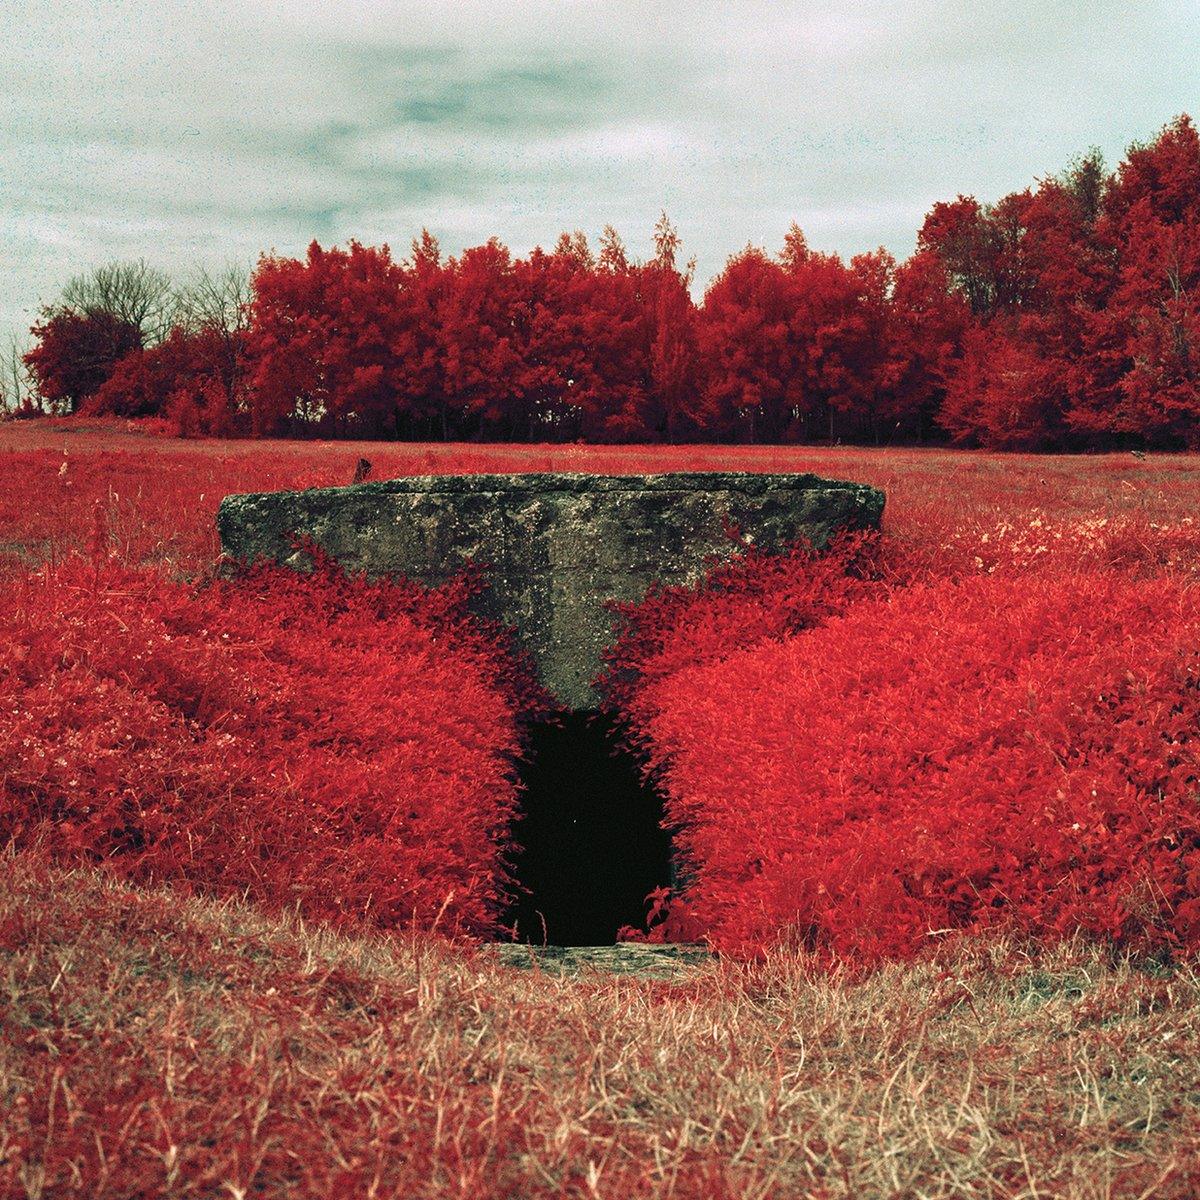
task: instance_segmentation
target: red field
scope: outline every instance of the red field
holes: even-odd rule
[[[887,449],[509,447],[178,441],[130,427],[23,421],[0,426],[0,542],[5,558],[0,756],[0,828],[15,840],[0,903],[0,1197],[281,1195],[1087,1198],[1197,1195],[1199,1027],[1192,952],[1200,938],[1200,819],[1196,809],[1200,456],[1066,458]],[[794,560],[738,567],[714,589],[649,604],[619,647],[633,673],[619,700],[652,760],[695,878],[660,934],[703,936],[728,954],[689,981],[559,980],[514,974],[403,928],[487,928],[518,713],[484,637],[443,601],[334,591],[295,601],[295,579],[238,593],[191,586],[217,555],[212,516],[227,492],[349,482],[361,456],[379,477],[445,471],[803,470],[877,484],[889,494],[883,546],[856,580]],[[322,880],[352,873],[355,913],[334,912]],[[480,812],[473,849],[448,866],[437,855]],[[476,690],[439,683],[445,667]],[[299,905],[304,925],[276,914]]]
[[[568,471],[627,473],[680,470],[806,471],[873,484],[887,492],[886,531],[927,551],[953,552],[955,561],[983,545],[990,566],[998,540],[1016,561],[1039,559],[1066,535],[1074,551],[1090,553],[1089,544],[1112,541],[1104,522],[1119,522],[1129,541],[1119,552],[1137,555],[1140,542],[1162,548],[1200,518],[1200,455],[1145,455],[1047,456],[940,450],[745,446],[529,446],[260,441],[184,441],[140,431],[135,424],[62,420],[0,423],[0,547],[9,560],[44,561],[88,546],[95,503],[102,503],[112,551],[131,564],[158,564],[190,574],[209,564],[218,551],[213,516],[225,493],[348,484],[361,457],[372,462],[372,479],[447,472]]]
[[[698,926],[667,924],[702,937],[745,923],[731,917],[745,894],[764,885],[744,835],[721,824],[735,809],[736,778],[750,778],[748,765],[734,766],[742,758],[763,764],[764,780],[751,798],[747,815],[753,825],[779,779],[783,812],[797,813],[801,783],[787,776],[784,763],[808,755],[841,757],[837,745],[853,743],[861,734],[850,723],[859,711],[875,711],[868,760],[887,754],[898,765],[893,776],[879,776],[863,797],[848,802],[852,832],[872,829],[861,817],[875,811],[875,794],[891,797],[883,807],[925,795],[931,780],[919,781],[904,764],[910,754],[927,763],[934,751],[919,722],[902,734],[888,715],[889,704],[901,712],[949,704],[940,720],[947,729],[987,730],[967,711],[1011,710],[1015,699],[1001,687],[1058,689],[1063,738],[1100,738],[1095,752],[1115,775],[1103,785],[1088,783],[1095,804],[1128,808],[1122,788],[1155,788],[1163,770],[1186,784],[1186,772],[1177,753],[1151,771],[1139,750],[1141,765],[1116,768],[1114,755],[1133,753],[1133,737],[1111,709],[1095,717],[1102,736],[1084,732],[1092,728],[1082,714],[1094,694],[1116,694],[1106,681],[1130,670],[1141,673],[1128,701],[1136,709],[1159,694],[1167,707],[1190,712],[1190,683],[1174,702],[1178,658],[1187,641],[1188,620],[1170,615],[1194,604],[1190,586],[1200,568],[1200,525],[1195,521],[1200,496],[1200,456],[1038,457],[941,451],[788,447],[568,447],[237,441],[169,439],[156,433],[154,423],[13,422],[0,427],[0,545],[16,580],[37,563],[68,561],[75,554],[110,564],[96,601],[60,586],[42,595],[20,592],[9,605],[10,638],[36,639],[50,657],[39,668],[36,655],[24,661],[25,688],[12,701],[26,708],[41,703],[51,719],[59,682],[43,682],[66,645],[112,647],[111,665],[94,653],[83,655],[79,669],[88,671],[72,711],[86,731],[78,764],[70,753],[62,770],[67,775],[90,771],[96,733],[82,714],[90,703],[111,707],[112,688],[128,689],[120,664],[138,642],[125,631],[141,617],[141,605],[155,603],[167,614],[164,634],[148,634],[152,648],[172,639],[178,656],[180,622],[199,637],[195,653],[208,655],[194,606],[177,581],[205,574],[218,555],[213,518],[222,497],[231,492],[347,483],[361,458],[369,458],[374,479],[412,473],[559,470],[633,473],[665,470],[809,470],[826,476],[872,482],[887,492],[884,538],[869,571],[876,582],[865,590],[841,587],[839,573],[817,575],[803,560],[781,570],[768,564],[764,574],[735,575],[722,581],[716,595],[678,597],[665,607],[651,604],[614,649],[614,666],[633,681],[610,694],[659,768],[670,810],[686,831],[679,836],[696,872],[696,897],[703,891],[709,868],[722,877],[700,908],[710,916]],[[941,894],[966,888],[982,896],[996,890],[1001,911],[1009,918],[1021,908],[1002,881],[1016,869],[1021,856],[1006,850],[994,864],[989,850],[963,844],[954,863],[918,884],[927,897],[912,915],[912,936],[900,934],[893,901],[873,900],[875,933],[866,937],[862,896],[842,896],[838,917],[815,916],[812,936],[837,948],[872,945],[912,951],[922,941],[922,928],[964,927],[989,918],[990,904],[977,909]],[[770,656],[802,652],[815,663],[816,695],[801,701],[803,683],[788,685],[797,705],[817,703],[831,666],[843,653],[838,639],[864,642],[849,658],[824,747],[789,742],[782,729],[801,729],[816,737],[813,724],[780,714],[781,728],[765,743],[758,737],[776,700],[743,694],[746,681],[761,676],[764,684],[784,668]],[[1151,938],[1188,939],[1200,922],[1173,914],[1188,896],[1193,872],[1185,828],[1154,834],[1126,830],[1106,851],[1115,861],[1132,854],[1131,880],[1152,877],[1159,915]],[[966,734],[937,751],[935,762],[949,754],[967,782],[1002,772],[994,797],[980,797],[985,809],[1030,772],[1029,804],[1047,784],[1041,773],[1055,770],[1056,758],[1011,759],[1008,769],[1015,774],[1009,787],[1001,767],[984,761],[1008,735],[983,732],[975,750]],[[1053,928],[1121,931],[1138,944],[1139,924],[1127,911],[1134,903],[1125,893],[1144,884],[1118,884],[1101,855],[1093,884],[1107,898],[1102,912],[1089,905],[1068,905],[1054,919]],[[356,650],[339,633],[340,650],[324,647],[320,622],[287,633],[292,649],[268,651],[266,658],[299,654],[286,686],[304,689],[303,672],[311,673],[309,690],[333,686]],[[252,645],[261,626],[261,646],[292,608],[263,609],[261,598],[248,595],[244,616],[233,596],[215,603],[229,617],[223,639]],[[158,675],[148,669],[127,698],[131,714],[148,696],[166,696],[170,704],[190,689],[174,680],[177,667],[159,648],[150,650]],[[981,636],[985,649],[965,684],[936,701],[933,689],[952,664],[938,659],[939,645],[961,643],[953,655],[969,661]],[[234,711],[249,737],[248,762],[256,753],[253,737],[274,738],[243,700],[216,711],[215,736],[225,737]],[[153,570],[168,588],[131,601],[119,567]],[[877,651],[878,662],[911,663],[904,675],[865,682],[856,674],[855,661]],[[1138,838],[1169,836],[1177,841],[1165,865],[1137,857]],[[884,605],[877,615],[864,615],[861,632],[830,618],[853,606],[857,596]],[[1112,660],[1097,661],[1087,674],[1075,644],[1116,646]],[[171,737],[191,746],[199,717],[185,704],[170,720],[185,722]],[[902,645],[909,627],[918,632],[931,620],[947,623],[937,642]],[[799,882],[785,874],[776,883],[783,899],[757,904],[790,912]],[[425,616],[427,627],[441,630],[448,655],[457,635],[444,628],[445,602],[437,601]],[[35,813],[73,811],[79,794],[37,801],[26,821]],[[1045,931],[1046,900],[1031,901],[1026,929]],[[209,882],[222,872],[192,857],[185,874]],[[1023,632],[1022,621],[1057,631],[1042,647]],[[788,861],[808,862],[798,830],[790,849],[773,848]],[[207,669],[216,673],[254,671],[251,663],[216,660]],[[1083,632],[1084,618],[1112,613],[1111,627]],[[946,821],[965,831],[968,819],[947,799]],[[878,885],[901,867],[885,856],[877,861]],[[761,941],[783,916],[759,922],[751,942]],[[827,802],[830,779],[817,787],[811,800],[819,811]],[[1067,826],[1113,818],[1073,811]],[[910,585],[923,584],[937,589],[929,599],[905,595]],[[378,769],[364,761],[344,767],[371,779]],[[279,742],[301,763],[294,731]],[[1147,674],[1153,657],[1165,645],[1160,676]],[[249,887],[251,876],[226,872],[230,886]],[[1028,711],[1035,742],[1046,718]],[[365,649],[372,639],[368,624],[355,626]],[[110,800],[119,829],[126,800]],[[1099,612],[1087,607],[1087,595],[1107,597]],[[1072,778],[1090,778],[1093,767],[1076,764]],[[885,843],[898,853],[904,839],[890,832]],[[718,871],[722,838],[733,855]],[[502,736],[492,751],[499,762],[509,742]],[[830,842],[816,844],[817,861],[828,855]],[[97,854],[112,835],[95,833]],[[712,679],[696,675],[704,663],[717,673]],[[147,834],[139,818],[137,857]],[[729,931],[721,943],[729,950],[739,938]],[[1001,820],[1000,829],[1019,829],[1021,821]],[[349,803],[334,788],[328,804]],[[847,919],[858,931],[834,933]],[[980,599],[979,583],[990,579],[987,597]],[[864,862],[862,847],[843,851]],[[1065,644],[1064,660],[1054,659],[1055,646]],[[175,800],[162,800],[163,811],[176,811]],[[722,664],[738,653],[736,672]],[[290,780],[298,767],[277,766]],[[447,747],[458,735],[433,739]],[[71,837],[88,839],[70,822]],[[376,640],[393,636],[381,625]],[[359,738],[349,727],[337,737]]]

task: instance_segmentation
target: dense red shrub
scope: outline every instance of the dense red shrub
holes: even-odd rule
[[[1114,574],[996,576],[898,589],[890,598],[864,600],[810,630],[648,679],[634,707],[655,769],[660,771],[688,882],[673,912],[673,931],[705,936],[722,949],[752,953],[779,939],[866,957],[913,954],[957,929],[1001,925],[1051,939],[1080,931],[1130,945],[1200,945],[1200,812],[1195,799],[1200,768],[1200,615],[1194,588],[1164,578],[1132,581]]]
[[[222,435],[234,432],[234,382],[227,337],[212,328],[189,331],[176,327],[157,345],[125,355],[99,389],[80,407],[86,415],[108,415],[130,417],[160,417],[185,437],[200,434]]]
[[[698,586],[653,586],[641,601],[611,603],[617,621],[615,641],[605,652],[605,670],[596,683],[608,706],[627,715],[640,714],[641,700],[647,689],[684,667],[716,661],[745,647],[806,629],[845,609],[852,599],[878,590],[880,538],[871,532],[839,535],[827,552],[819,552],[803,542],[782,553],[766,553],[749,545],[725,562],[713,565]]]
[[[42,843],[63,857],[100,861],[133,880],[168,879],[223,892],[235,892],[325,918],[365,919],[386,926],[439,923],[446,931],[488,932],[505,898],[508,825],[516,805],[512,771],[522,706],[533,695],[527,677],[508,662],[490,630],[472,623],[464,608],[469,582],[430,593],[411,585],[349,580],[324,562],[309,576],[267,567],[195,587],[105,564],[90,567],[77,559],[7,586],[0,628],[0,842]]]

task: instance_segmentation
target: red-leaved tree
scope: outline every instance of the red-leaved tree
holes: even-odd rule
[[[103,312],[85,313],[64,308],[43,310],[41,319],[31,329],[37,344],[23,357],[40,397],[49,406],[74,412],[99,391],[125,356],[142,348],[142,336],[137,326],[111,313]]]

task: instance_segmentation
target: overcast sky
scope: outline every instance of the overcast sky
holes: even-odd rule
[[[850,4],[607,0],[578,2],[335,0],[0,0],[5,49],[0,75],[0,331],[27,326],[38,303],[52,300],[68,275],[112,258],[144,258],[175,273],[196,262],[252,261],[262,249],[299,253],[309,240],[388,242],[401,255],[424,224],[453,252],[497,234],[519,253],[577,227],[594,237],[610,222],[640,254],[661,208],[674,218],[705,282],[747,241],[778,248],[792,219],[818,248],[850,254],[883,244],[903,258],[930,203],[965,192],[990,200],[1056,171],[1093,144],[1114,164],[1130,141],[1147,137],[1182,110],[1200,117],[1200,3],[1196,0],[923,0]]]

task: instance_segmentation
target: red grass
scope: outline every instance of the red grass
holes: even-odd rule
[[[0,426],[0,534],[12,566],[94,549],[99,568],[74,559],[40,575],[8,571],[0,614],[0,831],[31,847],[0,858],[0,1198],[202,1196],[714,1197],[1195,1197],[1200,1186],[1200,987],[1191,964],[1113,958],[1112,941],[1176,951],[1200,936],[1196,801],[1197,457],[1060,459],[906,451],[412,447],[301,443],[182,443],[104,427],[81,433],[46,423]],[[533,699],[491,631],[464,616],[462,586],[435,593],[262,571],[237,581],[211,579],[214,510],[224,491],[348,481],[362,453],[381,475],[444,469],[809,469],[887,488],[890,544],[852,581],[801,555],[733,564],[696,594],[669,591],[634,609],[613,656],[615,695],[634,716],[663,779],[694,873],[674,923],[766,961],[720,960],[670,982],[518,973],[412,933],[336,935],[326,919],[487,932],[500,902],[518,720]],[[187,892],[247,892],[325,918],[313,926]],[[930,943],[942,953],[847,974],[827,951],[905,956]],[[109,865],[105,873],[52,867],[44,850]],[[112,875],[176,881],[172,891],[128,887]]]
[[[73,432],[66,421],[7,425],[0,538],[22,558],[59,558],[88,544],[91,506],[99,502],[101,547],[122,561],[202,574],[217,553],[211,519],[225,492],[346,482],[364,454],[380,477],[413,472],[519,470],[805,469],[884,485],[890,538],[847,581],[838,559],[748,557],[695,593],[672,590],[628,608],[607,684],[664,776],[697,883],[682,913],[727,948],[762,946],[783,925],[800,926],[802,939],[844,951],[910,953],[932,928],[958,928],[1004,916],[1026,929],[1058,933],[1077,927],[1121,938],[1191,943],[1189,876],[1177,776],[1162,784],[1163,727],[1134,720],[1153,694],[1191,711],[1174,675],[1190,634],[1183,583],[1200,568],[1200,531],[1193,520],[1200,458],[1111,456],[1072,459],[914,451],[704,447],[489,447],[259,442],[181,442],[110,422]],[[170,736],[215,775],[201,806],[215,831],[216,793],[240,796],[246,821],[260,819],[243,776],[254,774],[256,738],[276,747],[297,801],[338,813],[380,803],[372,762],[396,728],[348,678],[376,679],[384,664],[424,657],[405,680],[430,711],[455,690],[453,665],[422,642],[439,615],[409,592],[403,614],[420,629],[398,625],[377,645],[370,619],[345,636],[317,607],[287,635],[294,712],[245,726],[237,770],[177,712]],[[461,795],[422,784],[444,823],[435,837],[454,841],[454,813],[481,812],[470,852],[444,851],[468,928],[485,929],[503,891],[503,828],[515,802],[504,764],[517,734],[508,724],[471,743],[491,766],[460,774]],[[1081,821],[1076,796],[1043,829],[1031,826],[1056,769],[1073,782],[1102,774],[1108,815],[1163,790],[1172,828],[1128,826],[1119,845],[1127,874],[1083,856],[1070,877],[1086,903],[1050,898],[1063,830]],[[83,689],[118,689],[102,723],[77,723],[90,736],[153,723],[147,705],[160,699],[145,679],[128,676],[121,633],[109,622],[112,661]],[[397,920],[406,888],[417,888],[426,918],[449,889],[432,879],[384,887],[361,851],[364,875],[338,904],[316,900],[319,864],[308,887],[309,911],[378,908],[371,886],[384,888],[386,920]],[[100,632],[68,623],[48,633],[43,659],[21,684],[39,697],[46,746],[73,678],[52,676],[53,645]],[[1032,890],[1025,902],[970,899],[962,890],[1012,892],[1004,830],[1041,838],[1045,880],[1017,856]],[[381,738],[345,777],[318,730],[334,713],[342,740],[365,724]],[[1075,715],[1063,727],[1089,742],[1046,750],[1045,711],[1023,707],[1023,686],[1036,686]],[[504,672],[495,632],[457,621],[458,637],[495,689]],[[458,734],[416,722],[412,732],[429,764],[458,761]],[[253,647],[266,610],[240,598],[203,627],[230,624]],[[137,595],[117,621],[151,620],[163,586],[131,575],[120,587]],[[829,857],[874,899],[850,890],[839,903],[795,898],[820,883],[830,896]],[[227,673],[250,669],[196,635],[216,693]],[[1092,694],[1112,696],[1125,668],[1150,671],[1116,708],[1088,708]],[[770,879],[745,831],[766,825],[769,854],[794,856]],[[931,805],[939,805],[943,861],[915,840]],[[997,766],[1003,742],[987,714],[1004,714],[1004,733],[1028,755]],[[1088,604],[1078,627],[1072,610],[1082,587],[1110,599],[1113,614]],[[1153,904],[1131,899],[1148,854]],[[147,872],[185,875],[174,843],[164,859]],[[1126,635],[1113,612],[1158,631],[1149,640]],[[503,720],[512,722],[533,698],[508,691]],[[302,610],[312,596],[293,579],[283,606]],[[832,797],[847,808],[831,834],[824,813]],[[1158,836],[1178,841],[1161,864],[1151,851]],[[796,762],[813,760],[835,771],[797,776]],[[884,662],[884,674],[864,681],[858,663]],[[947,691],[962,662],[973,664],[969,681]],[[935,730],[910,721],[926,709],[938,713]],[[1011,678],[996,679],[997,663],[1012,658]],[[892,857],[866,854],[874,838]],[[72,817],[57,836],[79,836]],[[954,758],[956,774],[929,766]],[[864,609],[864,597],[898,593]],[[252,878],[245,862],[229,878]],[[893,774],[870,774],[886,759]]]
[[[624,473],[677,470],[803,471],[875,484],[888,494],[885,528],[894,538],[916,547],[935,565],[951,547],[955,561],[971,567],[983,534],[993,542],[1001,525],[1020,531],[1037,519],[1072,525],[1104,518],[1131,526],[1137,539],[1155,523],[1174,526],[1200,508],[1200,456],[1120,454],[1070,457],[906,449],[694,446],[664,447],[449,445],[332,442],[186,441],[143,433],[138,423],[65,420],[0,423],[0,551],[12,561],[42,561],[87,548],[87,527],[94,502],[104,503],[111,550],[125,561],[194,573],[212,562],[218,550],[214,519],[221,498],[227,493],[349,483],[360,456],[370,459],[374,479],[425,473],[558,470]]]
[[[51,870],[36,854],[0,857],[0,1198],[124,1200],[134,1197],[457,1197],[481,1200],[644,1197],[683,1200],[936,1197],[1191,1200],[1200,1185],[1200,982],[1192,970],[1149,971],[1074,944],[1035,959],[1005,939],[965,945],[936,963],[886,967],[853,981],[794,954],[750,968],[716,962],[675,981],[576,979],[498,968],[481,954],[452,953],[424,938],[337,937],[321,927],[266,919],[252,908],[121,886],[92,872]]]
[[[751,954],[781,939],[860,958],[914,954],[959,929],[1000,926],[1051,940],[1081,932],[1138,947],[1200,946],[1200,815],[1194,802],[1200,767],[1200,599],[1194,585],[1097,575],[981,578],[903,588],[884,600],[862,600],[813,628],[650,679],[629,706],[662,779],[689,881],[673,922],[727,950]]]
[[[45,844],[61,857],[100,862],[134,881],[173,880],[334,919],[368,920],[383,925],[439,923],[448,932],[490,933],[506,899],[508,827],[517,803],[511,765],[519,746],[518,720],[531,691],[496,649],[493,636],[465,616],[461,587],[428,593],[411,585],[349,581],[327,565],[306,578],[281,569],[264,569],[197,587],[107,564],[96,568],[76,559],[7,586],[0,615],[0,708],[9,716],[0,725],[0,843]]]

